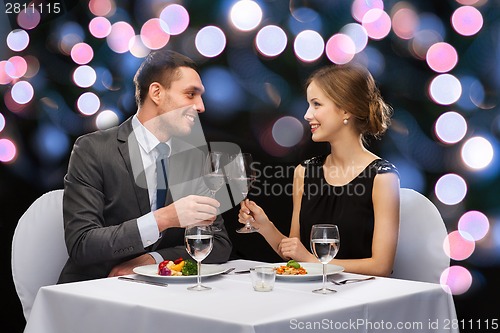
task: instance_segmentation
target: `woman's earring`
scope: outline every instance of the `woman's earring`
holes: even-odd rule
[[[343,124],[346,125],[348,124],[348,119],[347,118],[343,120]]]

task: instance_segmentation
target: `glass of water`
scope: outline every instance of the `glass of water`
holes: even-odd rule
[[[338,227],[332,224],[317,224],[312,226],[310,240],[311,251],[323,265],[323,287],[312,291],[316,293],[326,294],[336,292],[335,290],[326,287],[326,271],[327,265],[336,255],[339,249],[340,243],[340,239]]]
[[[211,251],[213,247],[213,231],[211,226],[194,225],[196,226],[192,226],[186,227],[185,232],[185,238],[186,250],[190,255],[197,263],[197,268],[198,272],[197,277],[197,285],[186,288],[189,290],[200,291],[209,290],[212,288],[201,285],[201,261],[207,257]]]

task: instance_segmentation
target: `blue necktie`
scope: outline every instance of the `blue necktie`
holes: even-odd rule
[[[156,161],[157,181],[157,194],[156,198],[157,202],[157,209],[164,207],[166,199],[166,195],[168,190],[168,177],[167,179],[168,171],[168,156],[170,151],[170,147],[165,143],[160,143],[155,147],[159,153]]]

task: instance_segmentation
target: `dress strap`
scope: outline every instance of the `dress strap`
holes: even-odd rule
[[[314,178],[319,179],[323,171],[322,172],[322,167],[324,164],[327,155],[322,155],[320,156],[312,157],[312,158],[305,160],[301,162],[301,165],[305,168],[304,181],[308,182],[310,178]]]
[[[388,161],[384,159],[378,159],[374,161],[371,164],[372,167],[375,168],[377,174],[392,173],[396,173],[399,178],[399,173],[397,169],[393,164]]]
[[[307,168],[307,167],[312,166],[323,166],[324,163],[326,158],[329,155],[321,155],[319,156],[313,157],[309,159],[305,160],[301,162],[301,165]]]

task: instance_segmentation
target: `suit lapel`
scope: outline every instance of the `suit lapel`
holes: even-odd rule
[[[134,192],[142,215],[151,211],[146,178],[143,168],[143,164],[138,143],[132,129],[132,118],[128,118],[119,128],[117,137],[118,143],[118,148],[122,157],[123,161],[127,168],[129,180],[134,183]]]

